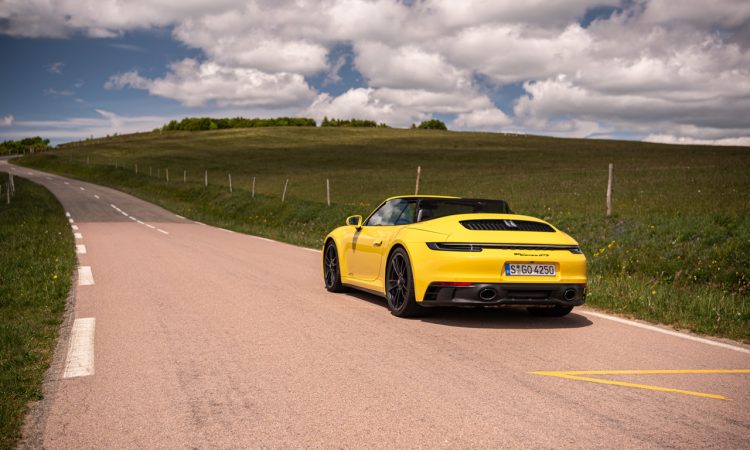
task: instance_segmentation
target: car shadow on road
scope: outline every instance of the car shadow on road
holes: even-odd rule
[[[563,317],[540,317],[532,315],[524,309],[483,307],[471,308],[462,308],[458,307],[446,308],[425,308],[422,316],[412,319],[402,319],[406,320],[415,320],[447,326],[469,328],[524,329],[563,329],[587,327],[593,324],[587,317],[576,313],[575,309],[569,314]],[[384,299],[375,295],[358,291],[350,290],[345,295],[382,307],[385,314],[389,313]]]

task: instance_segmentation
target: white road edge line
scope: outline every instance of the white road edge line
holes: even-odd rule
[[[145,225],[150,228],[153,229],[157,228],[156,227],[152,225],[146,223]]]
[[[77,231],[79,230],[79,227],[76,225],[71,225],[72,230]]]
[[[138,223],[142,225],[144,225],[144,222],[140,220],[136,220],[137,222]]]
[[[66,181],[65,180],[64,184],[69,185],[70,183]]]
[[[131,220],[136,221],[138,220],[136,218],[132,216],[128,216]]]
[[[78,232],[77,232],[75,233],[74,234],[74,238],[77,239],[83,239],[82,234]]]
[[[86,246],[82,244],[76,244],[76,253],[79,254],[85,254],[87,253]]]
[[[162,233],[166,235],[170,234],[166,231],[159,228],[157,228],[157,231]]]
[[[74,321],[71,331],[71,336],[63,376],[63,378],[69,378],[94,375],[94,346],[95,324],[95,318],[79,318]]]
[[[691,335],[650,325],[597,312],[585,310],[587,311],[581,311],[582,314],[589,315],[623,324],[640,328],[684,339],[740,352],[750,354],[750,350],[745,348],[712,340]]]
[[[94,285],[95,283],[93,277],[92,271],[90,266],[80,266],[78,269],[78,286]]]
[[[315,249],[302,247],[303,249],[311,252],[322,253],[322,251],[318,249]]]
[[[186,218],[180,215],[176,214],[175,215],[175,216],[181,219],[185,219]]]

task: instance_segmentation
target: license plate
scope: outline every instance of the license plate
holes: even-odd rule
[[[551,264],[527,264],[507,263],[505,266],[505,276],[555,276],[556,272],[555,265]]]

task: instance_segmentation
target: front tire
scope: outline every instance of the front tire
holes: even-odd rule
[[[397,248],[392,254],[388,261],[386,275],[386,298],[388,307],[392,314],[398,317],[413,317],[423,313],[423,308],[416,301],[414,290],[414,285],[412,271],[410,262],[407,252],[402,248]]]
[[[336,246],[333,241],[330,241],[326,244],[323,256],[323,267],[325,288],[330,292],[338,293],[344,291],[345,289],[341,282],[340,269],[340,260]]]

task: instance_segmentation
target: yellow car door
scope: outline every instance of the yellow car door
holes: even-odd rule
[[[390,243],[401,228],[406,225],[413,223],[416,201],[409,199],[394,199],[386,202],[374,212],[362,227],[353,234],[351,245],[347,250],[347,260],[349,276],[366,281],[372,281],[378,277],[386,255],[386,250],[390,247]]]

